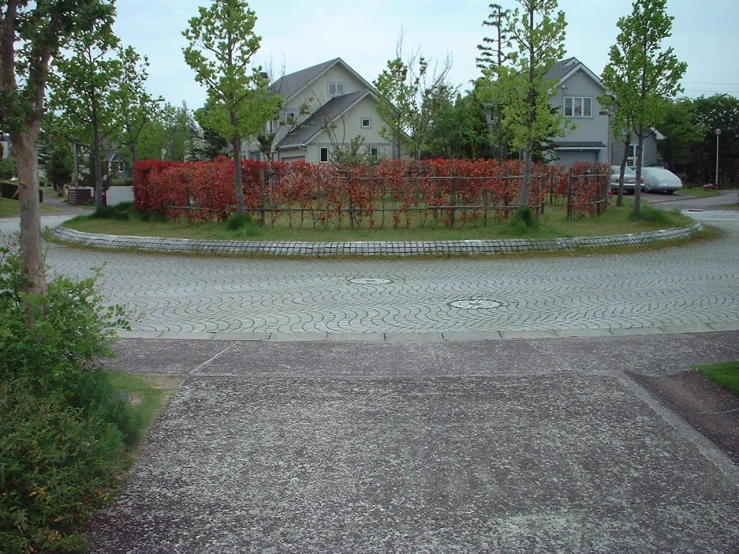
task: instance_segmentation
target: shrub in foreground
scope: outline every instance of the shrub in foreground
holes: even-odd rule
[[[22,292],[23,279],[18,258],[5,248],[0,249],[0,413],[0,552],[75,552],[84,550],[84,537],[79,530],[82,524],[116,487],[125,463],[126,447],[137,440],[140,427],[129,404],[117,393],[102,371],[94,367],[95,360],[112,354],[109,346],[117,327],[126,324],[119,307],[104,308],[92,278],[77,282],[61,276],[49,282],[48,298],[30,297]],[[29,325],[26,312],[28,304],[33,305],[34,325]]]

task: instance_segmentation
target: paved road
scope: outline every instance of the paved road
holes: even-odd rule
[[[298,333],[433,333],[500,330],[621,329],[739,322],[739,214],[732,212],[706,212],[694,214],[696,218],[727,230],[727,237],[710,243],[636,254],[565,258],[470,260],[280,260],[149,255],[52,247],[47,258],[53,270],[80,277],[90,274],[89,268],[106,264],[101,289],[110,302],[126,304],[133,315],[132,326],[135,330],[176,331]]]
[[[350,336],[354,334],[514,332],[544,330],[654,329],[666,326],[722,325],[739,323],[739,213],[728,211],[691,212],[696,219],[723,228],[728,234],[718,241],[637,254],[537,259],[520,258],[481,260],[310,260],[215,258],[92,251],[51,245],[47,258],[52,270],[77,277],[91,276],[90,268],[105,265],[101,289],[108,301],[128,306],[134,331],[268,333],[276,335],[323,334]],[[705,200],[666,201],[664,207],[703,205]],[[44,222],[56,225],[64,216],[46,216]],[[13,219],[0,222],[2,231],[13,227]],[[655,200],[675,200],[671,197],[656,196]]]

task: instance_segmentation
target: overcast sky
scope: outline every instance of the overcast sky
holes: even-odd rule
[[[323,0],[319,2],[300,0],[254,0],[248,3],[258,16],[256,31],[262,38],[262,45],[253,62],[270,68],[275,77],[340,57],[371,83],[395,54],[396,43],[402,29],[405,51],[418,50],[427,58],[442,60],[448,55],[454,60],[449,79],[463,91],[478,74],[475,66],[476,46],[490,29],[480,26],[489,13],[489,0]],[[183,61],[182,48],[187,44],[182,35],[189,18],[197,15],[198,7],[210,5],[210,0],[117,0],[117,19],[115,31],[125,45],[131,45],[150,59],[149,91],[178,106],[185,101],[191,110],[203,106],[205,90],[194,81],[193,72]],[[688,66],[683,82],[684,95],[694,97],[724,92],[739,96],[739,0],[668,0],[668,12],[674,16],[673,35],[667,42]],[[618,18],[631,13],[631,0],[559,0],[559,7],[565,12],[568,25],[565,44],[568,57],[575,56],[599,76],[608,60],[608,49],[616,40]],[[513,7],[518,4],[513,0],[496,0],[505,7]]]

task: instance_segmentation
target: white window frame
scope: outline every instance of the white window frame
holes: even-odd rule
[[[284,119],[285,123],[290,123],[295,121],[296,116],[296,112],[293,110],[286,110],[285,113]]]
[[[361,117],[360,120],[360,127],[363,129],[370,129],[372,126],[372,119],[369,117]],[[367,123],[365,126],[365,122]]]
[[[636,166],[637,154],[637,150],[638,144],[629,144],[630,154],[627,158],[627,166],[633,168],[637,167]]]
[[[328,82],[328,96],[331,97],[341,96],[344,95],[344,82]],[[332,91],[333,88],[333,93]]]
[[[370,147],[370,156],[373,161],[377,161],[379,157],[379,149],[376,147]]]
[[[324,163],[328,162],[329,160],[329,148],[327,147],[320,147],[319,150],[319,162]],[[324,157],[324,152],[325,154],[325,159],[323,159]]]
[[[563,100],[563,112],[565,117],[574,118],[593,118],[593,97],[577,96],[566,96]]]

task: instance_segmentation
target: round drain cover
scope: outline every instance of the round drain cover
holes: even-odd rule
[[[392,283],[392,280],[383,278],[354,278],[349,280],[349,282],[354,284],[369,285],[381,285],[388,284]]]
[[[501,307],[503,304],[498,301],[486,299],[466,299],[449,302],[449,306],[454,308],[471,310],[472,309],[493,309]]]

